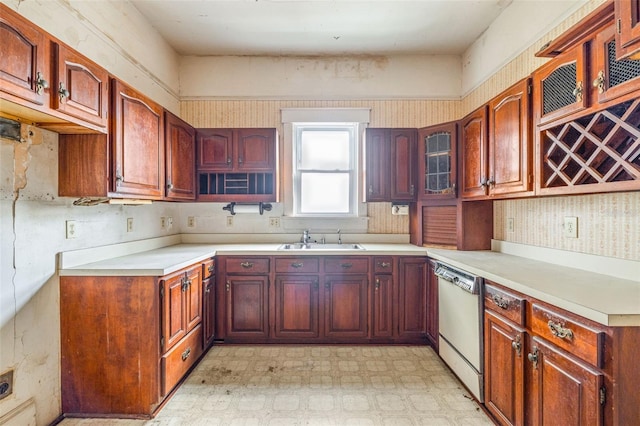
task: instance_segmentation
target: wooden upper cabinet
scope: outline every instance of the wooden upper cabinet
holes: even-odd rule
[[[533,89],[534,119],[536,123],[544,123],[578,112],[587,108],[591,81],[588,77],[586,64],[587,50],[587,43],[582,43],[559,55],[538,69],[533,74]]]
[[[391,174],[390,197],[392,201],[414,201],[416,197],[416,165],[417,135],[415,129],[391,129],[390,134],[391,162]]]
[[[380,201],[414,201],[416,197],[416,179],[417,165],[415,161],[417,149],[417,129],[381,129],[371,128],[366,130],[366,200],[371,202]]]
[[[276,136],[275,129],[237,129],[235,136],[235,160],[237,165],[237,169],[243,171],[273,171],[275,168],[276,145],[277,141]]]
[[[51,108],[103,128],[107,128],[108,112],[109,76],[107,71],[78,53],[62,44],[54,44],[53,48],[56,67],[55,77],[51,90]]]
[[[197,129],[198,151],[198,170],[224,170],[232,168],[233,148],[233,129]]]
[[[112,82],[112,112],[111,139],[113,158],[113,192],[124,197],[140,197],[150,199],[162,199],[164,195],[164,133],[163,108],[115,78]]]
[[[488,155],[487,106],[485,105],[471,113],[463,119],[460,125],[460,143],[461,173],[461,194],[463,198],[485,197],[487,193]]]
[[[195,170],[195,129],[187,123],[169,112],[165,111],[166,175],[166,198],[172,200],[194,200],[196,195]]]
[[[633,97],[638,97],[632,93],[640,90],[640,56],[636,59],[627,58],[625,59],[618,59],[616,37],[616,29],[613,24],[598,33],[593,42],[592,50],[595,55],[595,61],[591,71],[591,89],[594,93],[594,102],[603,103],[629,95]]]
[[[2,40],[2,47],[0,51],[0,91],[10,95],[10,99],[25,105],[31,103],[39,105],[47,105],[49,93],[48,88],[51,82],[48,48],[49,39],[46,33],[3,4],[0,4],[0,40]]]
[[[379,202],[386,201],[390,198],[388,194],[389,188],[387,183],[390,179],[389,174],[389,166],[390,160],[386,135],[386,129],[367,128],[366,133],[366,201],[373,202]]]
[[[456,198],[457,192],[457,122],[452,122],[419,129],[418,134],[418,199],[443,199]]]
[[[616,58],[630,57],[640,59],[640,0],[614,0],[615,17],[619,30],[616,35],[616,40],[619,52]]]
[[[532,174],[532,136],[530,114],[530,80],[527,78],[517,83],[499,95],[489,102],[489,174],[487,183],[490,196],[530,191],[533,183]]]

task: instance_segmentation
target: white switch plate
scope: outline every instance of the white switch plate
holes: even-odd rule
[[[514,218],[510,217],[508,218],[507,219],[507,232],[513,232],[515,231],[514,224]]]
[[[564,217],[564,236],[568,238],[578,238],[578,217],[572,217],[566,216],[568,217]]]
[[[409,206],[407,205],[392,205],[392,215],[408,215],[409,213]]]
[[[65,222],[66,226],[66,239],[72,239],[76,238],[76,234],[77,230],[76,223],[74,220],[68,220]]]
[[[227,216],[226,220],[226,224],[228,228],[229,227],[233,226],[234,221],[234,217],[232,216]]]

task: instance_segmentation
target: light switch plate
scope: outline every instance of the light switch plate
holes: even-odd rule
[[[573,217],[565,216],[564,219],[564,236],[568,238],[578,238],[578,217]]]

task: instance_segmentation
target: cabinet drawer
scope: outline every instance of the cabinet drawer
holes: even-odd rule
[[[549,308],[532,302],[532,309],[531,328],[532,332],[544,338],[563,349],[599,368],[603,368],[604,342],[605,333],[601,330],[593,328],[575,319],[573,319],[561,311]]]
[[[361,257],[351,257],[343,258],[329,257],[325,259],[325,273],[368,273],[368,259]]]
[[[312,257],[297,257],[293,258],[289,257],[283,258],[279,257],[275,259],[275,267],[276,273],[305,273],[309,272],[316,273],[319,271],[319,262],[318,258]]]
[[[524,325],[525,313],[525,299],[490,284],[485,284],[484,307],[493,311],[507,318],[519,325]]]
[[[269,258],[253,258],[239,257],[237,258],[228,258],[226,261],[226,273],[249,273],[253,274],[260,273],[269,273]]]
[[[203,278],[205,279],[211,277],[214,273],[215,275],[215,260],[213,259],[208,259],[203,262]]]
[[[383,273],[387,273],[391,274],[394,270],[394,264],[392,256],[386,256],[384,257],[374,257],[374,272],[377,274]]]
[[[161,362],[162,376],[162,395],[164,396],[168,394],[182,378],[185,374],[198,359],[202,353],[202,327],[199,325],[193,330],[166,354],[162,356]]]

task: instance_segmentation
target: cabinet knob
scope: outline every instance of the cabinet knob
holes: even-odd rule
[[[230,291],[231,284],[230,281],[226,281],[226,285],[225,287],[227,292]]]
[[[241,164],[243,163],[243,158],[241,157],[238,158],[238,163]]]
[[[483,189],[485,189],[487,186],[487,179],[485,178],[481,178],[479,181],[479,186]]]
[[[593,87],[598,89],[598,93],[602,94],[605,90],[605,75],[603,70],[600,70],[597,75],[597,77],[593,82]]]
[[[375,290],[378,290],[380,287],[380,281],[381,280],[377,279],[375,281]]]
[[[373,186],[371,185],[369,185],[369,189],[368,190],[369,194],[372,194],[373,192]]]
[[[583,96],[583,85],[582,81],[578,81],[575,88],[572,92],[576,99],[576,102],[582,102]]]
[[[173,185],[171,181],[170,180],[167,184],[167,188],[168,190],[172,190],[173,189]]]
[[[41,72],[37,72],[36,77],[36,92],[39,96],[40,95],[42,94],[43,90],[49,88],[49,84],[44,78]]]
[[[70,93],[66,88],[65,90],[64,83],[60,81],[58,93],[60,98],[60,101],[63,101],[64,99],[69,97]]]
[[[520,335],[516,335],[516,340],[512,341],[512,348],[516,351],[518,358],[521,354],[522,344],[521,345],[520,339]]]
[[[389,262],[378,262],[378,264],[377,265],[382,268],[387,268],[391,266],[391,263]]]
[[[191,353],[191,348],[188,348],[182,353],[181,358],[182,356],[182,361],[186,361],[190,355]]]
[[[495,180],[493,176],[491,176],[486,182],[487,185],[490,186],[495,186]]]
[[[527,357],[529,361],[533,363],[533,366],[536,370],[537,368],[538,361],[539,359],[539,349],[536,347],[532,348],[534,349],[533,353],[529,353]]]

